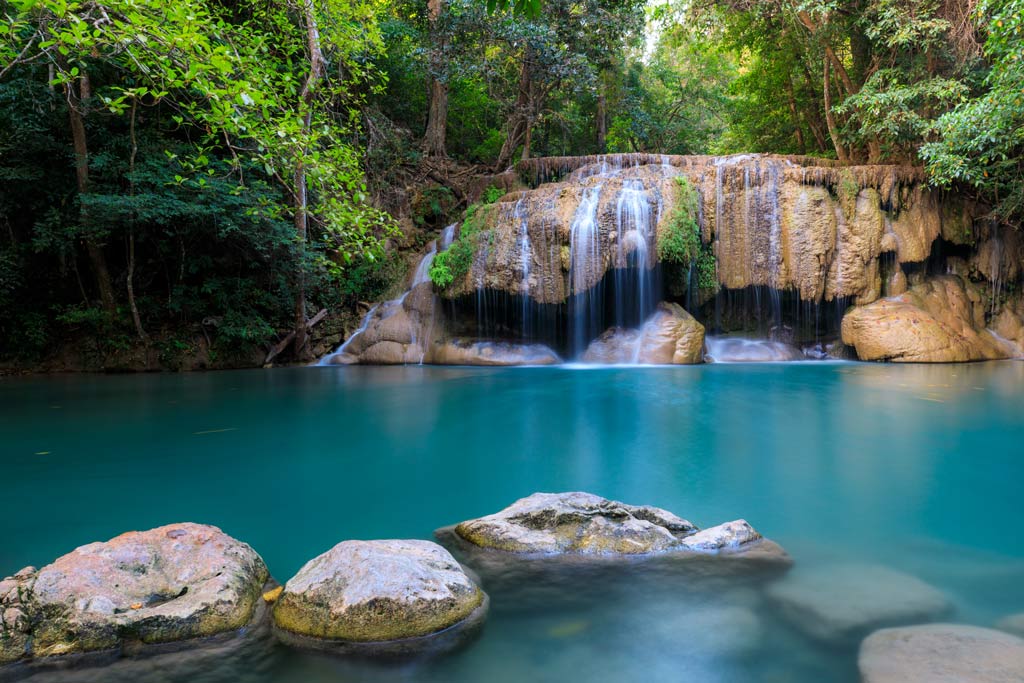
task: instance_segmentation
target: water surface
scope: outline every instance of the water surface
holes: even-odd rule
[[[956,608],[951,620],[985,625],[1024,606],[1024,544],[1021,483],[1024,478],[1024,363],[1006,362],[950,366],[895,366],[819,363],[641,368],[536,368],[326,367],[179,375],[11,378],[0,380],[0,467],[3,471],[0,576],[30,564],[39,566],[81,544],[180,520],[211,523],[254,546],[281,582],[308,560],[345,538],[430,538],[435,528],[492,512],[533,491],[585,490],[632,503],[658,504],[704,527],[741,517],[789,549],[799,566],[850,561],[877,563],[916,575],[946,592]],[[752,587],[739,584],[657,588],[624,575],[615,586],[541,604],[495,601],[482,638],[460,653],[426,664],[378,667],[276,650],[261,666],[206,670],[205,680],[304,683],[335,681],[554,681],[577,680],[848,682],[857,681],[855,649],[823,647],[789,627]],[[180,680],[183,674],[142,669],[134,683]]]

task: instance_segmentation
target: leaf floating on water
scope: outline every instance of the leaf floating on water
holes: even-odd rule
[[[48,451],[39,451],[34,454],[36,455],[48,455],[52,452]]]
[[[144,603],[138,602],[130,604],[130,609],[134,610],[138,610],[142,608]]]
[[[195,435],[203,435],[235,431],[239,428],[232,427],[227,428],[215,429],[209,430],[199,431],[192,433]]]
[[[587,620],[574,621],[566,622],[553,626],[547,630],[548,637],[560,639],[572,637],[584,632],[589,628],[590,624]]]
[[[283,591],[283,586],[279,586],[262,594],[262,597],[266,603],[272,603],[276,601],[279,597]]]
[[[945,401],[941,399],[932,397],[924,396],[917,396],[918,399],[928,401],[942,403],[946,402]]]

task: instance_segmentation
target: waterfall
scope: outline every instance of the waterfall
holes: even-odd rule
[[[615,324],[621,327],[627,326],[633,320],[626,315],[637,315],[637,322],[645,319],[655,306],[653,272],[649,265],[649,243],[653,238],[654,226],[651,219],[650,196],[641,180],[624,180],[617,199],[616,222],[616,236],[617,254],[615,278],[616,282]]]
[[[601,300],[593,276],[603,269],[597,211],[602,185],[594,185],[584,190],[582,199],[574,214],[570,228],[570,260],[569,279],[571,287],[569,304],[570,312],[569,325],[574,355],[578,355],[584,351],[589,340],[599,334]]]
[[[353,334],[349,336],[341,346],[335,351],[322,357],[315,365],[333,365],[332,359],[346,352],[347,347],[349,347],[355,339],[361,335],[367,328],[377,310],[382,304],[378,303],[373,305],[367,312],[361,321],[360,325]]]
[[[519,223],[519,237],[518,235],[522,300],[521,309],[522,326],[521,335],[523,339],[529,338],[530,332],[529,318],[530,310],[530,277],[532,258],[532,253],[529,232],[529,219],[524,198],[521,197],[515,204],[513,211],[513,219]]]

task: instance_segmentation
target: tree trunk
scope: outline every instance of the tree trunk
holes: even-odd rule
[[[428,0],[428,8],[432,48],[430,52],[430,102],[423,146],[424,153],[429,157],[446,157],[446,129],[448,109],[448,82],[439,77],[445,67],[443,53],[443,38],[439,23],[443,8],[443,0]]]
[[[823,70],[824,74],[823,81],[824,109],[829,133],[839,161],[844,162],[848,162],[849,158],[845,149],[840,142],[838,130],[832,111],[831,92],[831,79],[830,60],[826,59],[823,64]]]
[[[507,136],[495,164],[496,169],[500,171],[506,168],[514,155],[516,150],[524,140],[531,125],[532,87],[529,64],[531,57],[531,52],[528,46],[524,52],[519,81],[517,99],[509,124]]]
[[[607,153],[607,103],[605,90],[606,88],[604,74],[599,78],[596,113],[596,142],[598,155]]]
[[[129,233],[127,281],[126,285],[129,304],[137,334],[143,343],[148,344],[148,336],[143,327],[134,292],[134,276],[136,261],[136,255],[134,229],[134,221],[135,215],[133,206],[130,221]],[[137,99],[133,99],[130,122],[130,139],[131,145],[129,171],[130,196],[134,199],[135,193],[135,164],[137,153],[137,143],[135,127],[136,121]]]
[[[88,232],[89,226],[89,216],[82,197],[89,189],[88,148],[84,120],[81,109],[83,101],[87,101],[92,94],[87,74],[83,72],[79,79],[79,95],[75,93],[74,84],[70,82],[65,85],[65,91],[68,104],[69,119],[74,149],[77,187],[80,199],[80,223]],[[90,234],[82,238],[96,279],[102,305],[107,314],[112,317],[116,315],[116,307],[110,275],[102,248]]]
[[[294,223],[298,247],[298,260],[295,284],[294,314],[295,318],[294,329],[295,333],[294,350],[296,358],[302,360],[309,357],[305,300],[305,255],[308,230],[308,197],[306,171],[303,155],[306,150],[300,150],[300,155],[296,162],[293,176],[294,210]],[[302,111],[303,133],[309,135],[312,124],[312,109],[316,87],[324,74],[325,64],[320,45],[320,41],[313,0],[303,0],[303,16],[306,26],[306,37],[310,63],[308,74],[301,93],[300,106]]]
[[[786,84],[786,90],[788,103],[794,126],[794,133],[798,148],[801,154],[806,154],[806,147],[802,129],[801,120],[796,103],[795,98],[792,81],[791,79],[787,79]]]

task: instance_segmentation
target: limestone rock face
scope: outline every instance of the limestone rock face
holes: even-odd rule
[[[611,364],[624,363],[657,364],[694,364],[703,362],[704,327],[678,304],[662,302],[639,330],[611,328],[592,342],[582,356],[584,362]]]
[[[354,333],[338,353],[330,357],[330,364],[413,364],[422,362],[428,353],[433,339],[435,317],[434,300],[430,282],[424,282],[416,285],[401,298],[381,303],[368,314],[363,327]]]
[[[721,157],[627,155],[525,161],[536,181],[573,169],[564,179],[510,195],[480,213],[485,240],[480,238],[472,271],[444,294],[457,297],[481,288],[528,295],[538,303],[564,303],[571,295],[592,289],[611,268],[655,266],[657,259],[657,238],[668,226],[680,197],[678,178],[683,177],[698,191],[698,216],[703,242],[713,245],[718,283],[728,289],[765,286],[798,292],[804,302],[822,302],[845,296],[862,305],[879,298],[882,284],[878,257],[892,252],[899,263],[923,263],[938,237],[964,244],[972,237],[972,221],[977,209],[952,198],[939,199],[916,170],[890,166],[840,167],[823,162],[756,154]]]
[[[695,525],[665,510],[649,506],[634,506],[582,492],[565,493],[537,493],[519,500],[500,512],[458,524],[453,530],[457,536],[477,547],[512,553],[533,554],[605,555],[641,555],[671,551],[710,553],[738,553],[759,548],[767,542],[742,519],[701,532]]]
[[[871,634],[861,645],[858,661],[863,683],[1005,683],[1024,680],[1024,640],[1009,634],[973,626],[952,624],[931,624],[909,627],[884,629]]]
[[[495,342],[455,339],[436,345],[430,355],[430,362],[443,365],[515,366],[520,365],[548,365],[562,363],[560,357],[548,347],[540,344],[517,344],[505,342]]]
[[[467,620],[484,605],[485,597],[482,591],[445,549],[432,542],[417,540],[376,540],[372,541],[345,541],[307,563],[286,585],[274,608],[274,620],[277,627],[288,633],[319,640],[361,643],[394,641],[432,635]]]
[[[887,626],[916,623],[933,620],[949,610],[951,605],[943,593],[915,577],[880,566],[851,564],[795,571],[768,589],[768,596],[794,626],[813,638],[838,644],[854,642],[873,630]]]
[[[932,277],[913,287],[907,293],[848,310],[841,324],[843,342],[855,348],[860,360],[887,360],[899,362],[957,362],[1012,357],[1013,349],[984,329],[984,307],[980,297],[973,294],[958,275]]]
[[[128,532],[109,541],[82,546],[38,571],[28,586],[32,615],[32,655],[38,657],[112,649],[127,640],[155,643],[181,641],[240,629],[251,621],[269,576],[262,558],[251,548],[214,527],[182,522],[142,532]]]

